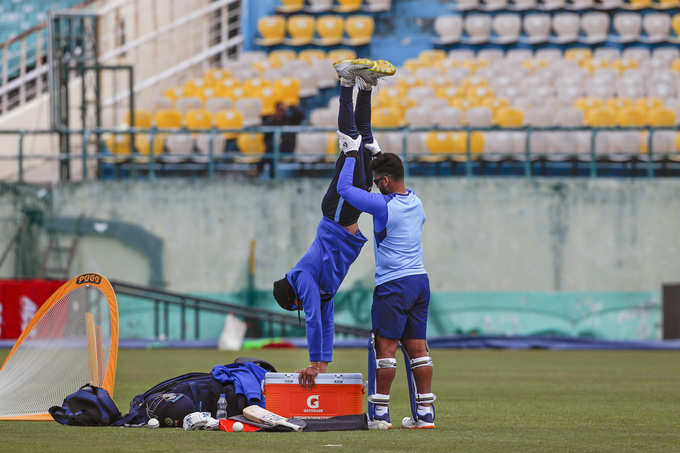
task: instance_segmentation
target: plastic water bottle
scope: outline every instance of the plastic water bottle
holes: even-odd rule
[[[226,394],[221,393],[217,403],[216,419],[226,419],[227,417],[227,401],[225,395]]]

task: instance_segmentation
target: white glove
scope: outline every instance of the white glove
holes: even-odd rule
[[[372,143],[368,144],[364,144],[364,147],[370,151],[372,156],[377,156],[377,155],[382,153],[382,151],[380,147],[376,138],[374,137]]]
[[[183,420],[183,429],[187,431],[200,430],[217,430],[219,426],[219,421],[211,416],[210,412],[194,412],[185,416]]]
[[[343,154],[348,155],[353,152],[358,152],[360,146],[361,140],[361,136],[359,136],[355,139],[339,131],[337,131],[339,146],[340,149]]]

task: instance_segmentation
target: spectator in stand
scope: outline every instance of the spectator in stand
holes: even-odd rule
[[[280,100],[276,105],[274,114],[263,118],[263,125],[268,126],[289,126],[300,125],[305,118],[304,112],[297,106],[288,105]],[[293,154],[296,142],[296,133],[282,133],[279,145],[279,151],[281,155]],[[273,133],[266,133],[265,138],[266,152],[271,155],[274,151]],[[261,171],[265,163],[269,163],[270,171],[270,176],[273,176],[273,158],[267,158],[262,160],[260,170]]]

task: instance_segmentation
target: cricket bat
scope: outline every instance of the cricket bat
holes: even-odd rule
[[[252,405],[243,409],[243,414],[246,418],[255,422],[266,424],[272,426],[282,426],[290,428],[298,432],[302,431],[304,427],[288,422],[287,418],[281,416],[262,408],[257,405]]]

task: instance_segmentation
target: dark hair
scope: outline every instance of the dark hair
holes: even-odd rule
[[[283,309],[292,311],[297,308],[295,303],[296,297],[295,292],[293,288],[288,281],[286,275],[283,278],[273,283],[273,293],[274,297],[277,302]]]
[[[404,177],[404,169],[400,157],[393,153],[383,153],[375,157],[374,157],[370,164],[370,170],[373,172],[387,175],[396,181],[401,181]]]

